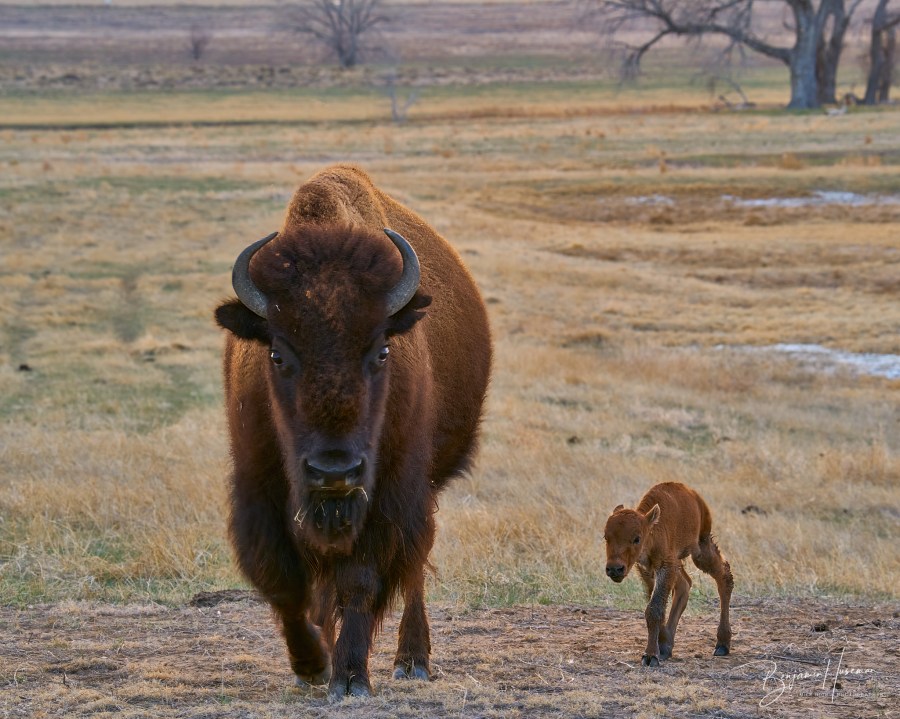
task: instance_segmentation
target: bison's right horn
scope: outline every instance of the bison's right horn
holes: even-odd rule
[[[408,304],[415,294],[419,286],[420,280],[420,263],[414,250],[406,239],[392,230],[385,228],[384,232],[392,241],[400,252],[403,260],[403,268],[401,278],[389,293],[387,300],[387,315],[392,316]]]
[[[255,242],[243,250],[237,258],[235,262],[232,274],[232,284],[238,298],[245,306],[256,314],[263,318],[267,317],[268,299],[255,285],[250,277],[249,269],[251,258],[261,247],[277,236],[278,232],[274,232]]]

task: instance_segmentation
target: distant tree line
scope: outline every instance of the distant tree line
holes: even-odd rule
[[[624,77],[634,77],[639,73],[643,57],[665,38],[674,37],[701,40],[709,36],[719,36],[726,40],[719,59],[724,65],[749,51],[782,61],[789,69],[791,89],[789,108],[808,109],[837,102],[837,74],[847,32],[855,13],[859,10],[862,0],[576,0],[584,13],[597,19],[610,47],[620,52]],[[888,102],[896,58],[896,34],[900,19],[900,11],[888,9],[890,0],[877,0],[875,11],[866,21],[870,28],[869,70],[865,96],[858,101],[868,104]],[[792,44],[779,45],[767,39],[762,30],[762,8],[771,12],[772,6],[781,6],[783,26],[792,38]],[[620,40],[626,33],[643,35],[635,45]]]
[[[645,55],[666,38],[676,37],[701,41],[711,35],[726,39],[717,59],[719,67],[732,67],[735,57],[744,57],[749,51],[783,62],[790,72],[790,109],[810,109],[837,102],[837,75],[849,27],[864,0],[573,0],[584,15],[596,18],[607,45],[620,55],[623,78],[636,78]],[[383,10],[383,0],[303,0],[289,3],[289,29],[309,37],[328,50],[343,68],[352,68],[361,62],[372,44],[366,40],[380,24],[389,21]],[[888,103],[897,60],[897,30],[900,25],[900,10],[889,8],[890,0],[875,0],[874,12],[862,21],[869,27],[868,75],[864,96],[853,100],[866,104]],[[782,26],[792,40],[782,45],[767,38],[762,25],[772,17],[772,8],[782,8]],[[211,33],[197,26],[191,30],[191,56],[198,60],[211,40]],[[626,35],[643,37],[635,44],[620,39]]]
[[[322,45],[327,48],[343,68],[352,68],[362,60],[366,47],[363,43],[364,36],[388,19],[381,9],[382,4],[381,0],[308,0],[295,3],[292,12],[292,29],[297,32],[311,36]]]

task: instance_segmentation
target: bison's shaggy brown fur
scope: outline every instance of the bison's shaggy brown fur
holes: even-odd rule
[[[711,514],[704,500],[692,489],[681,483],[669,482],[655,485],[641,499],[636,509],[627,509],[619,504],[607,520],[604,532],[607,556],[606,573],[614,582],[621,582],[636,562],[649,602],[645,612],[649,640],[641,662],[645,665],[658,666],[660,660],[671,657],[678,622],[686,606],[692,581],[683,566],[683,560],[689,555],[697,567],[715,578],[720,599],[720,620],[717,632],[715,655],[726,655],[730,652],[731,637],[729,606],[733,585],[733,579],[729,563],[723,558],[711,534]],[[675,595],[667,622],[663,624],[669,594]]]
[[[253,255],[248,272],[263,308],[231,300],[216,309],[217,322],[229,331],[224,356],[226,404],[234,468],[231,480],[230,535],[241,570],[271,604],[281,624],[293,670],[302,682],[329,682],[331,696],[371,693],[367,656],[384,613],[399,594],[405,599],[395,663],[395,677],[429,678],[430,638],[424,603],[424,570],[434,537],[436,496],[448,479],[466,469],[472,456],[489,374],[491,349],[485,309],[472,279],[449,244],[422,219],[376,188],[364,172],[352,166],[334,166],[314,176],[293,194],[281,232]],[[408,239],[422,268],[419,289],[392,315],[388,310],[405,264],[382,228],[389,228]]]

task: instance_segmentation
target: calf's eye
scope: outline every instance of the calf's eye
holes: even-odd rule
[[[633,541],[633,544],[637,544],[636,545],[640,543],[640,536],[636,537],[635,537]]]

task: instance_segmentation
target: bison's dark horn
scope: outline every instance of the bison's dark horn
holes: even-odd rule
[[[384,232],[392,241],[400,252],[403,260],[403,271],[400,279],[390,292],[387,299],[387,315],[392,316],[408,304],[415,294],[419,286],[420,280],[420,264],[415,252],[407,240],[399,234],[385,227]]]
[[[277,236],[278,232],[274,232],[251,244],[240,253],[235,262],[232,274],[232,284],[237,296],[246,307],[261,317],[266,318],[267,314],[268,301],[266,297],[255,285],[250,277],[249,269],[251,258],[261,247]]]

